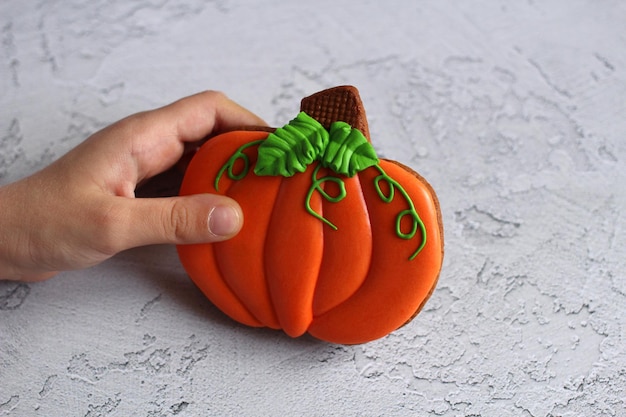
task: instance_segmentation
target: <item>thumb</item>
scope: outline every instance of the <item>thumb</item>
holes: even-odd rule
[[[243,214],[241,208],[233,199],[223,196],[208,194],[197,194],[195,195],[165,198],[138,198],[126,200],[126,207],[129,223],[128,227],[122,232],[127,239],[122,239],[126,248],[162,243],[177,244],[207,243],[222,241],[230,238],[239,232],[243,224]]]

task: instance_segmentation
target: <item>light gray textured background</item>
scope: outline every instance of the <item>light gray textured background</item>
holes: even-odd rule
[[[368,113],[373,140],[380,154],[408,164],[428,178],[439,194],[445,223],[446,257],[439,285],[423,312],[412,323],[382,340],[359,346],[333,346],[305,337],[293,340],[279,332],[250,329],[235,324],[206,302],[183,272],[172,246],[134,249],[90,270],[67,273],[42,284],[0,283],[0,416],[334,416],[625,416],[626,366],[626,2],[605,0],[491,1],[339,1],[149,0],[5,0],[0,3],[0,185],[22,177],[49,163],[98,129],[130,113],[151,108],[204,89],[219,89],[277,126],[294,116],[302,96],[345,82],[359,87]]]

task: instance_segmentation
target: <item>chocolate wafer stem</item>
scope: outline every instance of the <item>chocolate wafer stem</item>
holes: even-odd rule
[[[333,122],[342,121],[359,130],[371,142],[365,110],[358,91],[354,86],[340,86],[321,91],[301,100],[301,111],[303,111],[315,119],[328,130]]]

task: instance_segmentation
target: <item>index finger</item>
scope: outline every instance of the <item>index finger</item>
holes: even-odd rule
[[[221,92],[213,91],[206,91],[183,99],[154,111],[159,113],[163,113],[162,117],[173,117],[172,123],[176,126],[178,138],[183,142],[192,141],[198,141],[211,134],[215,134],[245,126],[266,126],[265,122],[255,114],[231,100]]]
[[[125,124],[126,139],[131,141],[131,152],[137,167],[138,180],[151,177],[166,170],[174,165],[182,157],[186,143],[198,142],[210,136],[239,127],[250,126],[266,126],[265,122],[253,113],[231,100],[222,93],[214,91],[206,91],[182,99],[160,108],[136,114],[125,119],[121,123]]]

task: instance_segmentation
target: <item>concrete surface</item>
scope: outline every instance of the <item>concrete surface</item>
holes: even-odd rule
[[[39,285],[0,283],[0,416],[361,416],[626,416],[626,365],[626,103],[626,2],[614,0],[482,1],[319,1],[311,2],[222,0],[60,1],[0,1],[0,183],[5,184],[44,166],[98,129],[130,113],[158,106],[203,89],[220,89],[278,126],[294,116],[301,97],[330,86],[349,83],[360,88],[376,146],[382,155],[402,161],[424,174],[439,192],[446,228],[446,258],[438,289],[415,321],[382,340],[359,346],[333,346],[304,337],[293,341],[280,332],[249,329],[233,323],[205,301],[186,277],[171,246],[134,249],[90,270],[67,273]]]

